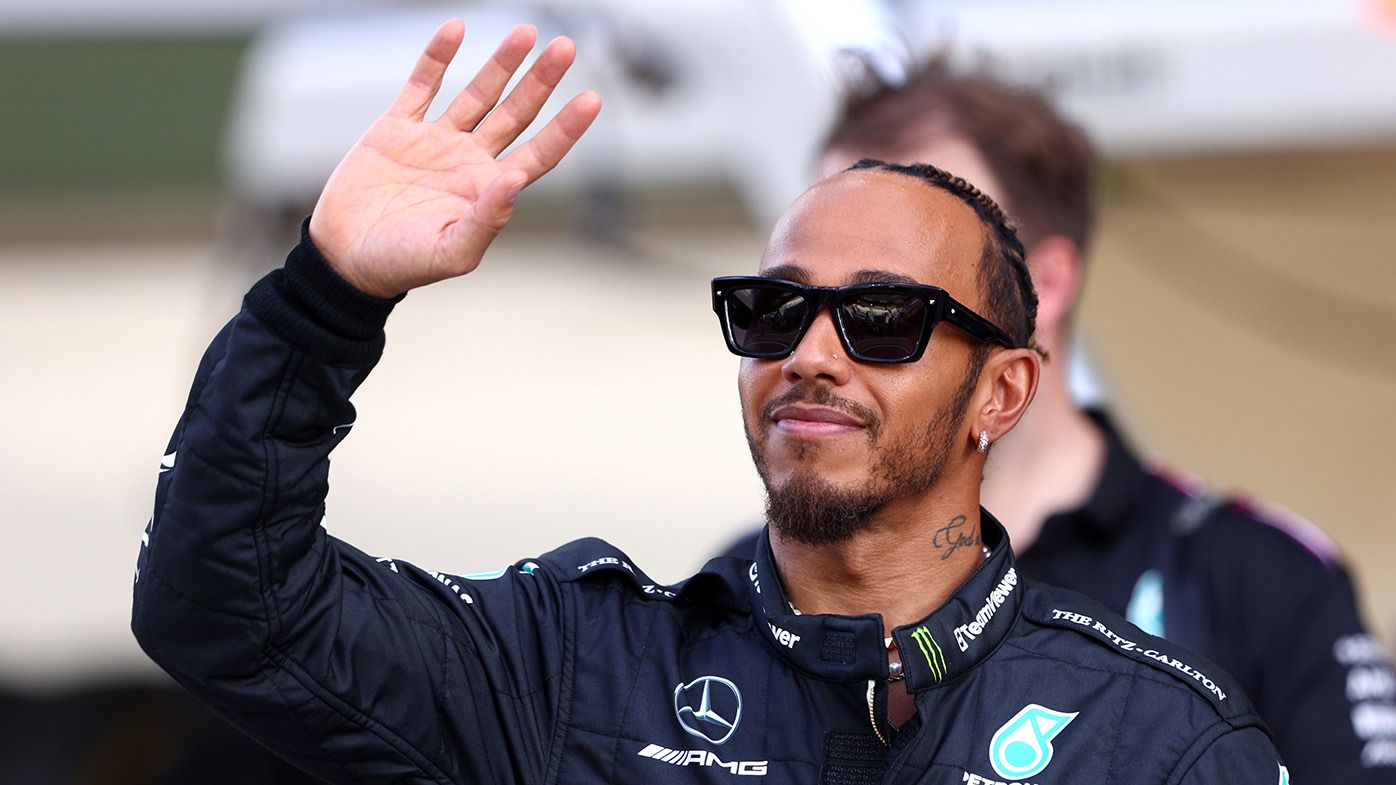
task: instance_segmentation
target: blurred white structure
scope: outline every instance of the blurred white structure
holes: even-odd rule
[[[1168,3],[1080,0],[971,2],[952,0],[934,3],[906,3],[908,36],[923,52],[945,40],[961,55],[984,52],[1005,77],[1051,88],[1065,111],[1086,126],[1108,155],[1127,156],[1332,145],[1388,140],[1396,136],[1396,5],[1386,0],[1310,2],[1303,0],[1177,0]]]
[[[539,191],[624,190],[703,183],[736,183],[751,205],[783,205],[806,185],[809,158],[833,105],[834,93],[784,7],[770,3],[723,0],[687,5],[621,1],[526,7],[500,3],[471,10],[466,40],[441,93],[449,96],[461,89],[511,26],[524,20],[538,24],[542,41],[564,33],[578,40],[579,60],[542,116],[548,116],[580,90],[597,89],[605,101],[603,114],[568,163],[540,183]],[[241,199],[252,204],[275,207],[311,204],[329,172],[357,136],[391,101],[433,28],[460,8],[302,18],[269,27],[254,43],[233,108],[228,144],[229,176]]]
[[[250,204],[306,205],[356,134],[388,104],[431,29],[445,16],[466,12],[471,31],[445,92],[457,91],[514,21],[539,21],[544,38],[564,32],[578,39],[580,60],[561,93],[597,88],[607,101],[600,121],[564,169],[543,183],[545,190],[623,189],[720,182],[735,186],[760,221],[770,221],[807,183],[814,153],[836,104],[851,53],[884,78],[898,79],[908,58],[943,50],[962,61],[982,62],[1011,79],[1047,86],[1112,156],[1128,156],[1348,143],[1396,137],[1396,26],[1393,5],[1383,1],[1314,3],[1303,0],[1181,0],[1168,4],[1095,0],[942,0],[935,2],[788,0],[718,0],[702,3],[595,0],[569,3],[487,3],[470,10],[450,7],[304,17],[267,26],[248,57],[228,140],[228,166],[237,190]]]

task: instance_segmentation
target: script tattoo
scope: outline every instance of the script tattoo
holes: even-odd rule
[[[967,520],[966,515],[957,515],[946,524],[935,531],[932,543],[933,548],[944,551],[941,556],[941,561],[949,558],[959,549],[965,547],[972,547],[977,548],[982,543],[978,532],[968,532],[964,530]]]

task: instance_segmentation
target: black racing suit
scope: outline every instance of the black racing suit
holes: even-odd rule
[[[1003,529],[985,512],[982,532],[991,555],[942,608],[892,633],[918,713],[900,729],[887,722],[889,664],[880,617],[793,614],[764,538],[753,560],[720,557],[681,585],[655,585],[622,552],[599,540],[581,540],[488,576],[451,576],[364,554],[322,529],[330,453],[355,419],[349,397],[380,355],[389,303],[361,295],[340,279],[305,240],[282,269],[260,282],[202,359],[185,412],[166,453],[136,577],[133,629],[148,654],[224,716],[300,766],[335,783],[518,783],[765,782],[778,783],[1232,783],[1270,785],[1288,780],[1264,727],[1229,677],[1208,662],[1146,634],[1087,598],[1020,580]]]

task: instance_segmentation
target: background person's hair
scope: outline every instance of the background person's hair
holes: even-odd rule
[[[913,72],[900,87],[883,85],[865,94],[850,94],[823,148],[910,163],[929,140],[959,137],[974,147],[1004,190],[999,198],[1028,247],[1049,235],[1065,235],[1084,252],[1093,228],[1095,207],[1093,184],[1095,153],[1084,131],[1063,118],[1040,92],[1007,84],[985,72],[956,73],[942,57],[935,57]]]
[[[986,239],[977,278],[984,295],[983,315],[1001,329],[1020,347],[1032,346],[1038,300],[1024,257],[1023,246],[1002,210],[992,199],[966,180],[929,164],[897,164],[864,157],[848,170],[881,170],[915,178],[957,197],[974,211],[986,229]],[[981,352],[987,355],[987,347],[981,347]]]

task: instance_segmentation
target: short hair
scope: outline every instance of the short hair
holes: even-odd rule
[[[1064,235],[1085,251],[1095,220],[1094,176],[1095,153],[1085,132],[1062,117],[1041,93],[1025,87],[1012,86],[984,72],[956,73],[941,55],[923,64],[898,87],[882,85],[867,95],[850,95],[823,148],[848,150],[859,156],[872,155],[906,163],[918,156],[928,137],[959,137],[974,147],[1002,187],[1001,200],[1029,246],[1050,235]]]
[[[905,165],[864,158],[853,165],[846,171],[879,170],[913,177],[956,197],[973,210],[985,228],[985,241],[977,276],[978,283],[984,294],[983,315],[1007,334],[1019,348],[1032,346],[1038,300],[1024,257],[1023,245],[1000,207],[990,197],[962,178],[931,165],[922,163]]]

